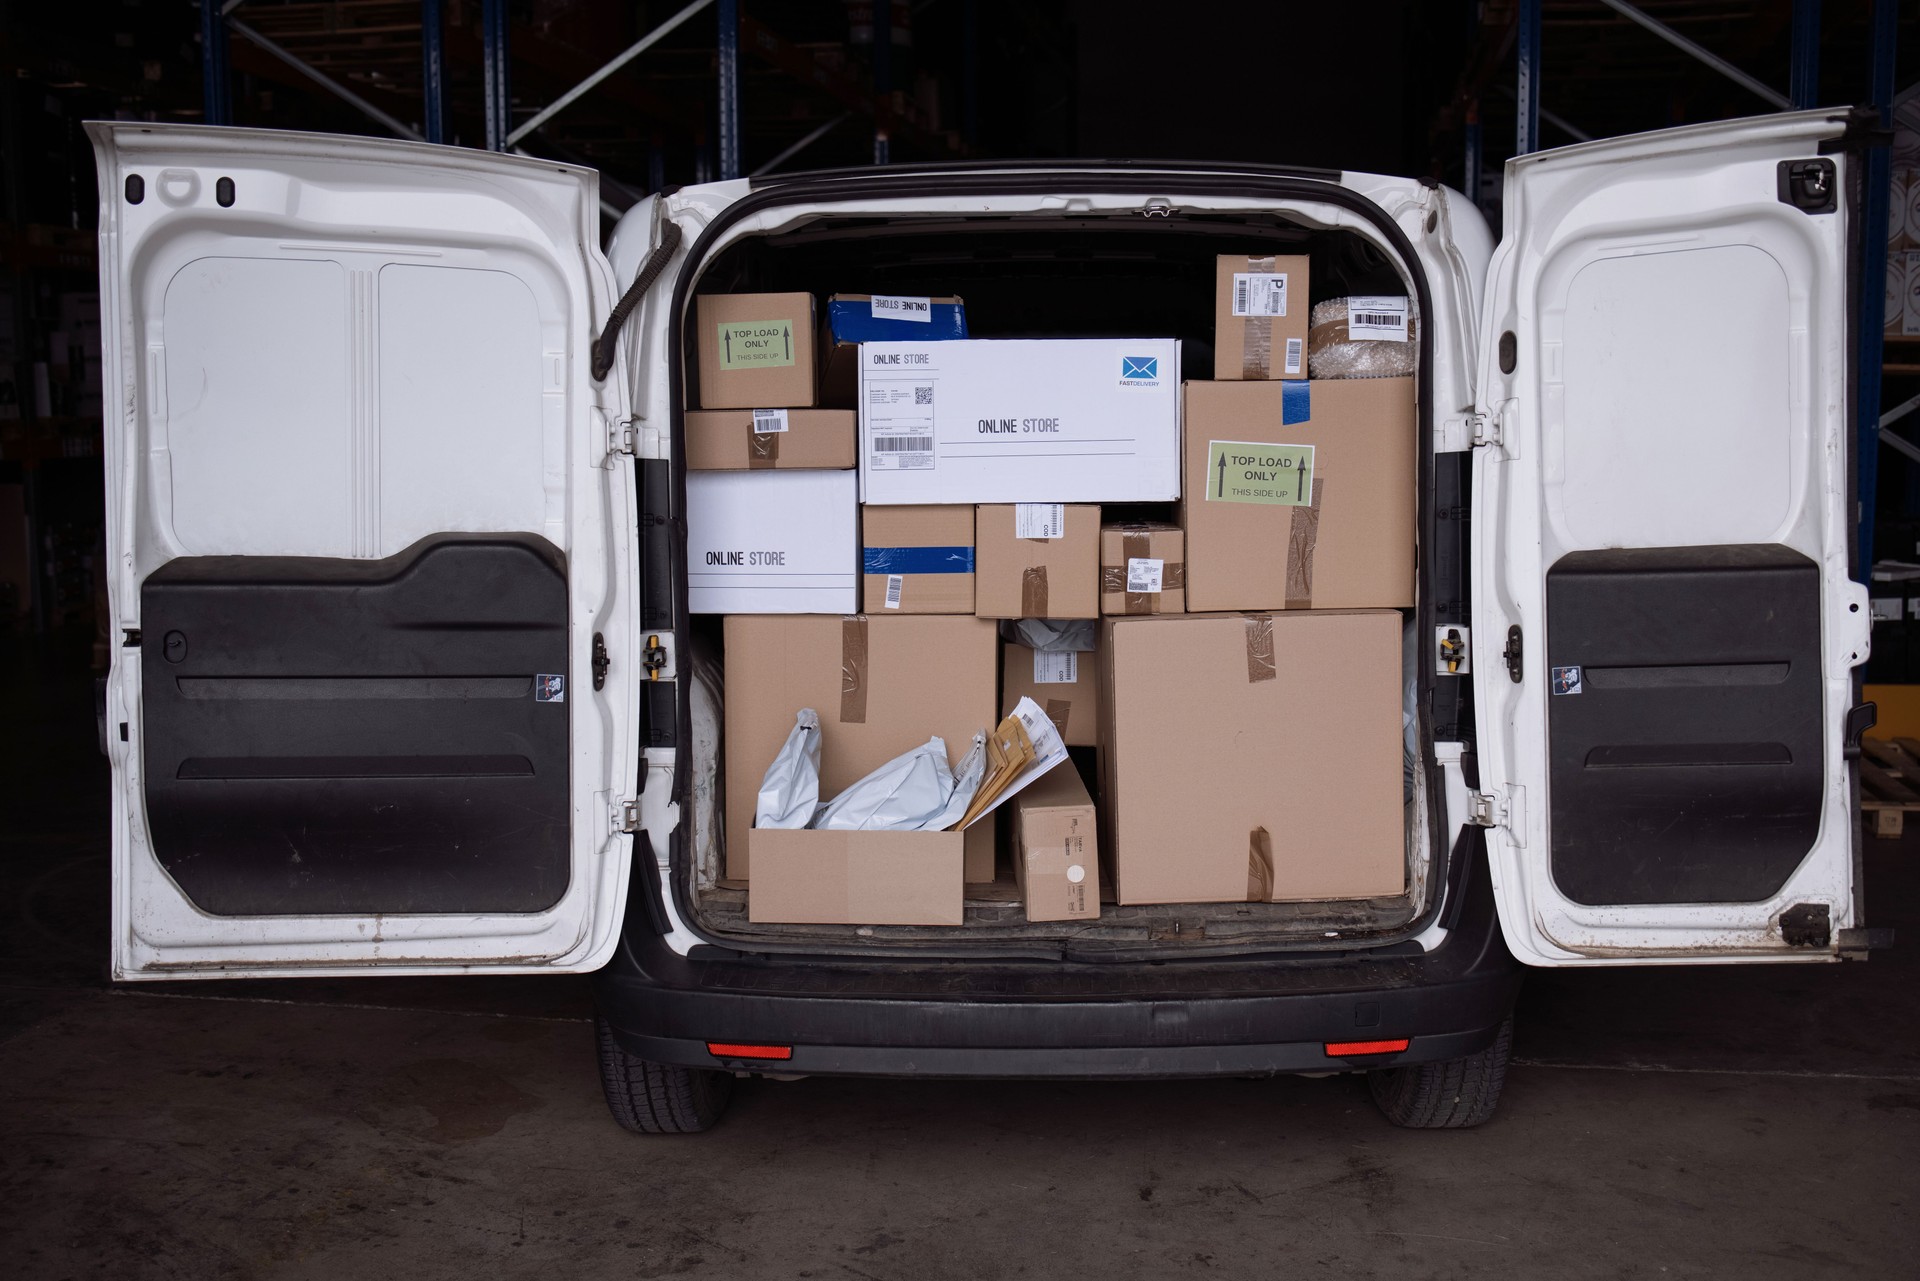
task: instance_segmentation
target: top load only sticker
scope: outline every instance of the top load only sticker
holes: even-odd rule
[[[718,322],[718,333],[721,370],[727,370],[792,366],[794,359],[791,322],[784,320]]]
[[[1206,500],[1292,506],[1312,505],[1314,446],[1304,445],[1210,440],[1209,444]]]

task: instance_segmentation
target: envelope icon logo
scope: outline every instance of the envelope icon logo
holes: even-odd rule
[[[1158,378],[1156,357],[1123,356],[1121,380],[1154,380]]]

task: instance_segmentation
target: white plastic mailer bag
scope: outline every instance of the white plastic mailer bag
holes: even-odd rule
[[[1019,619],[1003,621],[1001,629],[1003,639],[1017,642],[1039,652],[1093,652],[1097,647],[1098,620],[1091,619],[1079,620]]]
[[[945,830],[959,822],[966,812],[984,777],[986,768],[986,733],[980,732],[975,735],[972,746],[953,774],[954,786],[945,809],[925,826],[925,830]]]
[[[946,816],[955,792],[955,777],[949,766],[944,741],[936,736],[921,746],[886,763],[825,804],[812,827],[825,830],[881,830],[904,831],[937,830],[953,821]]]
[[[808,827],[819,808],[819,781],[821,738],[818,716],[814,709],[802,709],[797,713],[796,724],[766,773],[757,796],[754,826],[761,829],[775,828],[798,829]]]

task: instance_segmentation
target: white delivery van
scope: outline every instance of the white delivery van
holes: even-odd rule
[[[1386,1114],[1403,1125],[1470,1125],[1491,1114],[1503,1078],[1520,967],[1830,960],[1865,950],[1854,770],[1870,619],[1851,561],[1854,119],[1818,110],[1589,143],[1511,161],[1501,244],[1459,193],[1409,178],[1280,168],[1108,163],[877,168],[714,183],[650,197],[628,213],[602,255],[595,173],[536,159],[360,138],[132,123],[91,124],[100,172],[113,660],[104,719],[113,775],[113,973],[117,979],[598,971],[602,1072],[616,1117],[643,1132],[705,1129],[739,1073],[1099,1077],[1367,1071]],[[720,671],[686,605],[683,437],[694,295],[742,289],[962,294],[981,331],[1030,337],[1165,334],[1205,349],[1215,253],[1306,252],[1335,293],[1408,295],[1419,340],[1417,728],[1404,895],[1363,901],[1113,908],[1092,922],[1031,923],[970,905],[963,928],[754,925],[719,875]]]

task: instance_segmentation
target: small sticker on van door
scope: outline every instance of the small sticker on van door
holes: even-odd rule
[[[1551,668],[1551,690],[1554,695],[1570,695],[1583,693],[1583,676],[1581,666],[1559,666]]]
[[[1314,446],[1238,441],[1210,441],[1207,466],[1206,499],[1216,501],[1295,506],[1311,506],[1313,487]]]
[[[535,679],[535,697],[537,702],[563,703],[565,698],[565,676],[561,674],[538,674]]]

